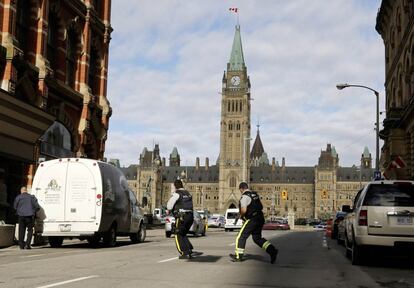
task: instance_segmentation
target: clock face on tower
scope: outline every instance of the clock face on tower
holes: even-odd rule
[[[240,77],[238,76],[233,76],[231,79],[231,84],[234,86],[238,86],[240,83]]]

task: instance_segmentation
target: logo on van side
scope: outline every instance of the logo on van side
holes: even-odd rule
[[[104,200],[106,200],[108,199],[112,201],[115,201],[115,194],[113,193],[112,184],[111,180],[109,179],[107,179],[105,187],[106,189],[105,188]]]

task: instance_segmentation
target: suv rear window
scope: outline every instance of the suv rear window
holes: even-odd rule
[[[393,184],[373,184],[368,187],[368,190],[363,203],[364,206],[379,206],[398,207],[405,206],[410,207],[414,207],[414,185],[407,183],[395,183]]]

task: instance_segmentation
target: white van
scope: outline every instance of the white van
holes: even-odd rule
[[[121,170],[112,165],[97,160],[81,158],[64,158],[42,162],[39,166],[33,181],[32,192],[37,198],[45,213],[44,225],[42,235],[47,236],[52,247],[61,247],[64,237],[86,239],[92,244],[98,244],[102,237],[106,246],[115,246],[117,236],[129,236],[132,242],[144,242],[146,235],[146,223],[143,212],[133,192],[129,189],[126,179]]]
[[[237,208],[230,208],[226,210],[225,217],[225,223],[224,227],[226,232],[228,231],[232,231],[235,229],[239,229],[241,228],[243,224],[243,220],[241,219],[239,219],[239,209]],[[236,219],[238,219],[236,224]]]

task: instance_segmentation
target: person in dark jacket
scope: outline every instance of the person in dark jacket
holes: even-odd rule
[[[19,230],[19,243],[20,249],[31,249],[30,245],[33,233],[34,221],[36,211],[40,210],[40,206],[38,203],[37,199],[34,195],[30,195],[27,190],[27,189],[24,185],[21,189],[21,194],[16,197],[14,201],[14,206],[13,206],[16,211],[18,216]],[[24,241],[26,229],[27,229],[27,238],[26,242]]]
[[[176,230],[175,241],[177,249],[179,253],[179,259],[191,259],[193,255],[193,247],[187,236],[187,232],[188,233],[192,225],[194,220],[193,211],[193,206],[192,195],[188,191],[183,188],[183,184],[181,180],[175,180],[174,185],[175,191],[172,195],[167,204],[167,209],[172,212],[176,220],[175,224],[176,226]]]
[[[240,230],[236,239],[236,245],[235,254],[230,254],[229,256],[233,262],[241,262],[243,259],[246,242],[249,236],[252,235],[253,241],[270,255],[270,261],[272,264],[275,262],[278,252],[271,242],[262,237],[262,228],[264,224],[264,216],[262,211],[263,207],[258,194],[254,191],[250,191],[247,182],[240,182],[239,189],[242,194],[239,204],[240,216],[244,221],[243,225]]]

